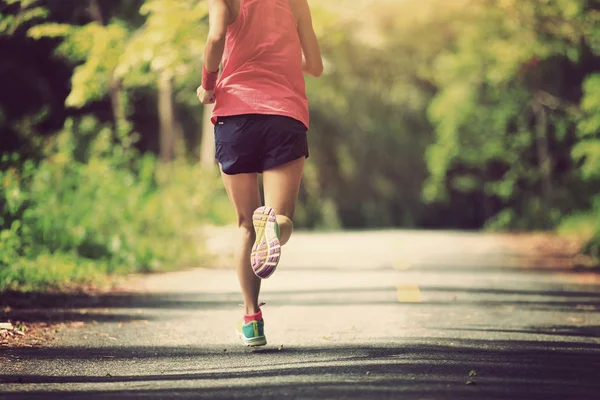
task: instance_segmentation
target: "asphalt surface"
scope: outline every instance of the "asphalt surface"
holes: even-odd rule
[[[229,268],[201,269],[151,276],[143,280],[143,293],[60,297],[48,295],[41,310],[28,310],[30,320],[55,315],[65,321],[84,321],[57,330],[58,340],[42,348],[0,349],[0,399],[200,398],[401,399],[600,399],[600,280],[596,275],[534,267],[498,239],[476,233],[386,232],[296,235],[285,249],[278,272],[263,283],[264,312],[268,345],[257,349],[244,348],[235,335],[235,326],[242,313],[235,272]],[[231,240],[226,229],[213,235],[210,247],[226,253]]]

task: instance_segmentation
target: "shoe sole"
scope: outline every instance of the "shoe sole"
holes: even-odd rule
[[[256,234],[256,239],[251,251],[251,262],[254,273],[261,279],[265,279],[271,276],[275,271],[279,262],[281,253],[281,247],[280,242],[277,236],[276,219],[276,215],[273,209],[269,207],[260,207],[253,213],[253,223]]]
[[[249,347],[254,347],[263,346],[267,344],[267,342],[265,336],[261,336],[248,339],[242,333],[238,332],[236,332],[238,336],[242,341],[243,343]]]

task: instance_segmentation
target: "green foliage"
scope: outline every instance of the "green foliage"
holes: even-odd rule
[[[600,10],[594,2],[582,0],[406,0],[325,0],[310,2],[325,61],[325,75],[319,80],[306,78],[311,107],[310,154],[301,190],[296,221],[299,226],[312,228],[429,227],[508,229],[549,229],[562,223],[594,230],[589,252],[599,244],[600,142]],[[198,154],[193,145],[200,142],[201,109],[193,93],[199,82],[207,27],[207,0],[141,0],[118,2],[68,0],[72,11],[53,1],[1,0],[0,39],[18,48],[25,43],[58,55],[53,62],[63,63],[66,74],[29,68],[39,60],[23,59],[17,50],[0,61],[0,66],[23,74],[35,89],[28,98],[41,99],[36,107],[0,93],[0,128],[12,132],[0,144],[28,155],[28,160],[4,159],[0,175],[1,281],[5,287],[84,280],[93,274],[167,268],[191,258],[188,231],[201,222],[230,223],[231,209],[215,177],[181,161],[160,166],[151,155],[162,147],[157,126],[176,134],[180,154]],[[173,106],[173,126],[169,130],[163,114],[156,115],[158,99]],[[96,121],[113,121],[111,129]],[[61,133],[54,132],[71,116]],[[12,87],[8,77],[2,87]]]
[[[581,163],[580,174],[586,182],[592,185],[600,179],[600,73],[596,73],[588,77],[585,81],[583,87],[583,97],[581,103],[581,108],[584,114],[578,126],[578,130],[579,142],[573,147],[572,154],[573,158]],[[600,261],[600,193],[596,192],[594,198],[592,211],[588,214],[587,219],[594,228],[594,233],[583,250]],[[600,46],[596,50],[600,55]],[[568,225],[569,220],[565,221]]]
[[[72,90],[66,101],[66,106],[81,107],[91,101],[102,99],[110,87],[112,74],[118,64],[119,58],[125,49],[124,42],[129,34],[126,27],[119,23],[113,23],[107,26],[100,26],[94,22],[74,31],[59,49],[60,52],[71,57],[75,60],[79,58],[84,59],[85,63],[76,68],[72,78]]]
[[[72,90],[65,104],[72,107],[82,107],[90,102],[102,99],[108,93],[113,78],[123,79],[126,87],[156,87],[157,72],[166,71],[180,83],[184,83],[192,77],[197,79],[197,72],[201,67],[202,56],[207,29],[208,6],[206,1],[186,0],[147,0],[138,11],[147,18],[142,27],[135,30],[123,20],[113,19],[106,25],[102,25],[95,21],[82,26],[78,26],[48,22],[32,27],[29,31],[29,36],[35,39],[60,37],[64,39],[58,49],[58,54],[73,62],[82,62],[75,69],[72,79]]]
[[[58,48],[58,53],[71,61],[84,63],[76,67],[72,79],[72,90],[66,101],[66,106],[81,107],[92,101],[102,99],[108,92],[111,86],[112,75],[118,64],[121,56],[125,50],[126,41],[130,34],[128,28],[124,23],[117,20],[106,26],[93,22],[83,26],[74,26],[62,24],[48,23],[38,25],[29,29],[29,35],[34,39],[46,38],[63,37],[63,41]]]
[[[221,202],[224,198],[215,174],[204,172],[180,162],[169,165],[158,165],[154,157],[142,156],[118,143],[108,127],[101,127],[90,117],[79,120],[68,120],[63,131],[55,137],[47,152],[47,156],[38,166],[26,161],[20,169],[14,166],[2,169],[0,199],[3,217],[0,234],[3,240],[0,249],[0,288],[30,289],[41,286],[59,286],[66,283],[88,282],[101,274],[162,270],[197,261],[203,256],[194,229],[211,218],[211,206],[217,196]],[[19,165],[5,157],[5,164]],[[197,182],[204,183],[199,190]]]
[[[562,221],[558,229],[558,233],[565,236],[576,238],[585,243],[581,251],[590,256],[595,260],[597,266],[600,262],[600,197],[596,196],[592,209],[584,212],[579,212],[575,214],[566,216]]]
[[[409,12],[405,3],[388,2],[385,7],[368,9],[373,20],[364,21],[351,19],[348,23],[337,14],[330,13],[332,6],[339,11],[339,6],[329,2],[321,2],[314,7],[315,25],[319,27],[322,51],[326,62],[325,75],[318,80],[307,78],[307,88],[311,106],[311,129],[309,135],[311,151],[300,202],[299,223],[316,228],[417,226],[422,218],[423,206],[420,196],[421,186],[426,174],[426,167],[422,156],[432,137],[432,126],[427,120],[425,109],[433,94],[434,90],[423,66],[429,64],[448,41],[430,30],[446,15],[440,14],[423,24],[412,21],[397,22],[396,16]]]
[[[203,54],[207,31],[208,6],[207,1],[185,0],[147,0],[139,12],[146,17],[146,21],[142,27],[135,32],[127,43],[125,50],[122,54],[116,72],[119,77],[123,77],[126,85],[130,87],[143,86],[155,86],[158,72],[167,71],[179,84],[198,78],[198,72],[201,68]]]
[[[423,190],[423,198],[429,202],[446,200],[460,192],[478,194],[503,207],[486,211],[487,227],[525,229],[553,226],[576,205],[569,194],[581,186],[581,180],[560,166],[571,153],[576,160],[583,160],[582,175],[590,175],[599,170],[597,156],[599,148],[587,135],[595,135],[599,127],[590,112],[597,109],[597,81],[591,76],[583,87],[587,94],[581,108],[589,111],[589,119],[579,122],[580,142],[573,144],[573,138],[580,116],[571,82],[566,78],[582,59],[586,49],[596,47],[600,12],[581,0],[565,0],[560,2],[505,0],[474,3],[462,9],[451,22],[457,40],[436,57],[432,74],[440,90],[429,106],[429,117],[436,127],[436,142],[428,148],[426,158],[430,175]]]
[[[600,178],[600,73],[588,77],[584,83],[583,87],[584,95],[581,104],[582,110],[585,114],[578,126],[578,132],[580,140],[573,149],[572,154],[575,159],[582,162],[581,173],[585,179]]]
[[[48,15],[48,11],[46,8],[38,6],[39,0],[0,0],[0,6],[3,5],[8,8],[18,9],[14,14],[4,14],[0,11],[0,37],[4,35],[9,36],[13,35],[20,27],[38,19],[45,19]]]

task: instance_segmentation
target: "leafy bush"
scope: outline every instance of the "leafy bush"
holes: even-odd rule
[[[581,107],[584,116],[580,122],[578,128],[579,141],[573,149],[572,154],[573,158],[581,163],[580,173],[595,194],[599,192],[593,188],[598,188],[600,183],[600,112],[598,107],[600,106],[600,74],[596,73],[589,76],[585,81],[583,85],[583,91],[584,95],[581,102]],[[592,256],[600,262],[600,195],[596,194],[593,198],[593,206],[588,218],[589,226],[593,227],[594,233],[584,247],[583,252]]]
[[[558,233],[562,235],[576,238],[583,242],[582,253],[592,257],[597,263],[600,262],[600,197],[595,200],[594,208],[590,211],[577,213],[573,215],[565,217],[562,221],[558,229]]]
[[[588,241],[582,250],[585,254],[589,255],[595,259],[600,264],[600,196],[597,196],[595,199],[594,209],[592,211],[589,220],[593,227],[594,233]]]
[[[0,289],[34,289],[38,287],[59,287],[69,283],[90,282],[105,274],[163,270],[199,261],[202,257],[202,247],[195,229],[204,221],[229,219],[229,214],[217,215],[213,210],[227,198],[214,171],[203,171],[182,161],[166,165],[159,164],[153,156],[141,155],[132,147],[127,134],[119,141],[108,127],[99,127],[95,120],[89,117],[78,121],[68,120],[63,130],[48,147],[46,157],[37,166],[31,161],[20,162],[17,156],[3,158],[0,179]]]

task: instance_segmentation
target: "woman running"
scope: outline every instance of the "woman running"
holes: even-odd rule
[[[293,217],[305,161],[308,156],[307,132],[309,125],[309,112],[303,73],[317,77],[322,74],[323,66],[318,42],[313,28],[311,15],[307,0],[209,0],[209,30],[204,57],[202,86],[198,88],[197,95],[204,105],[215,103],[212,120],[215,125],[216,158],[220,165],[223,184],[236,211],[241,235],[241,242],[235,258],[236,269],[244,300],[245,315],[237,330],[238,335],[247,346],[265,346],[264,323],[259,302],[261,280],[269,277],[278,265],[282,246],[288,242],[293,230]],[[258,173],[263,173],[264,206],[262,206],[258,182]],[[218,75],[221,61],[223,65],[222,76]]]

